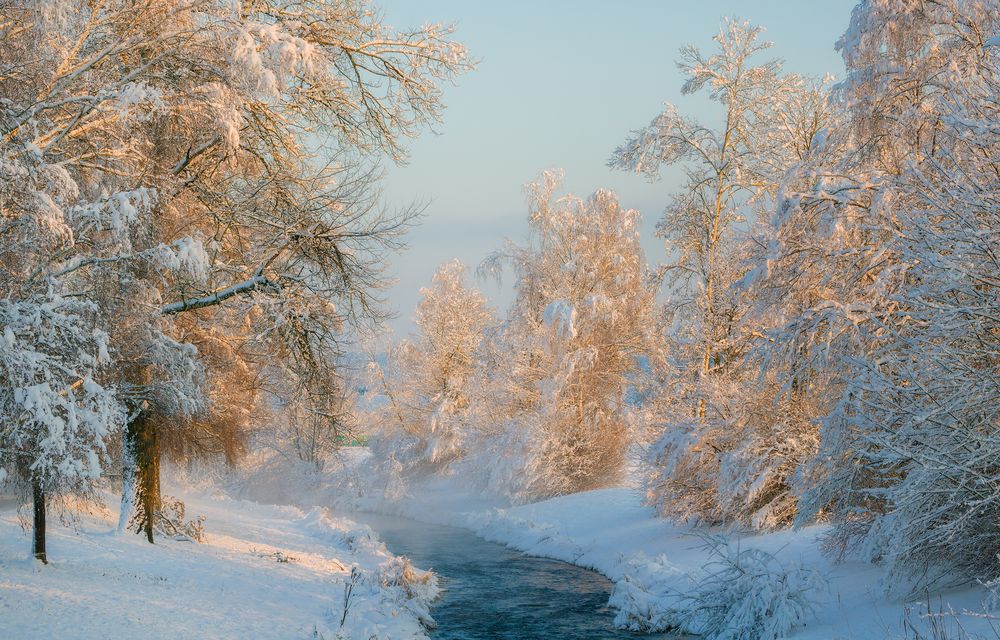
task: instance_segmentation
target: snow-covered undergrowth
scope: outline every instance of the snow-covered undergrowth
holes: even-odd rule
[[[616,583],[610,604],[617,610],[616,622],[620,627],[649,632],[678,626],[704,634],[704,638],[791,638],[797,640],[872,640],[918,638],[910,625],[929,637],[934,620],[926,618],[928,600],[941,604],[939,610],[982,612],[989,594],[986,588],[964,588],[909,595],[887,593],[883,568],[859,561],[834,562],[821,548],[826,526],[819,525],[756,535],[713,537],[710,545],[698,529],[673,524],[642,504],[640,493],[632,488],[606,489],[575,494],[519,506],[508,506],[473,492],[452,477],[438,475],[425,482],[386,492],[380,481],[359,482],[370,463],[363,450],[345,452],[341,469],[321,474],[294,474],[282,465],[259,468],[231,485],[232,491],[263,501],[279,497],[301,505],[328,504],[344,511],[366,510],[466,528],[485,538],[537,556],[561,560],[598,571]],[[969,637],[994,638],[987,619],[968,616],[961,621]]]
[[[114,534],[115,520],[110,510],[84,515],[70,528],[53,519],[49,531],[49,566],[29,560],[30,533],[22,530],[14,504],[0,502],[0,638],[182,638],[306,640],[426,638],[425,625],[433,625],[428,606],[438,593],[436,577],[389,553],[369,528],[317,508],[304,512],[292,507],[263,506],[218,495],[193,498],[182,491],[190,514],[205,514],[206,541],[202,544],[162,539],[152,546],[135,534]]]
[[[632,559],[612,595],[611,604],[619,609],[615,624],[636,631],[652,631],[676,629],[718,640],[740,640],[746,638],[784,638],[797,626],[807,623],[812,619],[826,584],[821,574],[801,564],[786,566],[773,554],[758,548],[742,549],[724,536],[704,535],[702,548],[708,552],[710,558],[701,571],[693,575],[676,571],[663,555],[659,561]],[[680,586],[674,585],[678,577],[682,577]]]

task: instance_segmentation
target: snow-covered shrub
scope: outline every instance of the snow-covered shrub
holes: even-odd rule
[[[687,574],[671,564],[664,554],[651,558],[640,552],[626,561],[621,579],[616,582],[608,605],[618,610],[614,621],[616,627],[642,633],[652,633],[674,629],[677,624],[670,602],[679,589],[691,583]]]
[[[437,626],[430,612],[430,605],[441,593],[437,577],[433,572],[420,570],[414,567],[409,559],[403,556],[394,556],[379,565],[373,575],[366,576],[376,587],[391,592],[396,602],[400,603],[413,613],[425,628],[431,629]]]
[[[635,577],[628,574],[616,585],[610,602],[619,609],[615,625],[636,631],[652,632],[674,629],[702,636],[709,640],[775,640],[786,637],[795,626],[805,623],[814,612],[819,594],[826,586],[826,581],[819,573],[800,564],[785,565],[772,554],[757,548],[742,549],[725,538],[705,535],[704,547],[710,558],[700,574],[679,579],[677,570],[670,568],[665,559],[633,565],[640,570]]]
[[[205,541],[204,524],[206,517],[202,515],[188,521],[185,516],[186,509],[183,501],[168,495],[163,495],[160,500],[159,508],[156,513],[153,526],[157,532],[171,539],[192,541],[201,543]],[[142,515],[137,512],[129,526],[133,529],[139,528]]]
[[[531,422],[532,416],[523,416],[516,420],[510,420],[500,424],[495,430],[474,432],[470,441],[469,452],[456,466],[456,472],[471,480],[475,488],[485,494],[502,495],[517,503],[529,502],[539,496],[554,495],[565,491],[557,476],[549,475],[545,456],[546,444],[542,429]]]
[[[710,525],[733,524],[755,530],[770,530],[791,525],[797,512],[797,496],[794,490],[794,481],[799,465],[814,456],[818,442],[818,427],[805,410],[809,405],[805,400],[785,394],[773,375],[734,374],[713,379],[708,395],[711,399],[705,418],[691,416],[691,406],[676,397],[655,403],[663,412],[660,416],[660,436],[646,448],[642,479],[647,502],[661,514],[680,520]],[[670,394],[671,385],[662,391],[662,395]]]
[[[662,515],[682,521],[689,521],[693,523],[715,524],[723,520],[717,497],[718,461],[703,441],[708,434],[707,424],[689,418],[674,420],[664,423],[660,437],[647,449],[643,479],[647,504],[652,506]]]
[[[378,567],[377,578],[381,585],[389,587],[394,586],[401,587],[405,592],[408,598],[414,598],[429,602],[435,599],[440,593],[437,577],[433,572],[420,570],[414,567],[409,559],[403,556],[395,556]]]

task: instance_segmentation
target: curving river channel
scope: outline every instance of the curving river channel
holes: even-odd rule
[[[393,553],[409,557],[417,567],[434,569],[445,591],[431,611],[439,626],[430,633],[434,640],[563,640],[629,638],[633,640],[666,636],[639,635],[617,630],[612,625],[614,613],[607,605],[612,583],[598,573],[562,562],[528,556],[498,544],[485,541],[463,529],[422,523],[404,518],[364,513],[349,516],[372,527]]]

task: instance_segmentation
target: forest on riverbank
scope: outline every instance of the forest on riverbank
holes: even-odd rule
[[[1000,503],[995,455],[1000,415],[1000,164],[997,4],[991,2],[861,2],[838,43],[848,74],[840,81],[784,73],[753,24],[726,20],[710,49],[684,48],[677,63],[687,76],[683,93],[705,92],[721,106],[722,121],[702,122],[669,105],[610,154],[610,166],[655,177],[669,170],[684,174],[683,189],[670,197],[658,227],[672,261],[649,266],[639,244],[636,211],[625,210],[608,190],[584,198],[560,194],[558,173],[547,173],[527,187],[531,236],[525,243],[510,242],[477,267],[481,276],[511,270],[517,297],[499,316],[464,282],[461,264],[443,265],[416,310],[417,336],[393,348],[375,373],[386,401],[370,420],[383,428],[371,449],[390,481],[431,472],[461,475],[478,488],[522,502],[615,485],[626,476],[630,456],[650,503],[667,519],[764,531],[821,522],[833,524],[827,543],[834,554],[858,554],[892,572],[933,582],[944,573],[990,581],[999,568],[994,523]]]
[[[822,581],[754,546],[741,551],[713,535],[788,535],[818,524],[827,561],[866,562],[877,569],[887,592],[910,595],[975,584],[988,596],[1000,578],[1000,467],[1000,7],[995,0],[862,0],[837,43],[847,75],[811,78],[785,71],[759,25],[725,18],[713,40],[680,49],[681,94],[706,96],[716,108],[697,117],[669,104],[595,162],[653,179],[681,176],[656,225],[668,262],[651,265],[641,248],[640,215],[603,188],[586,197],[563,193],[560,170],[547,170],[526,187],[529,235],[500,244],[473,271],[514,285],[510,308],[494,310],[459,261],[442,264],[415,311],[416,334],[399,341],[384,337],[386,269],[422,210],[388,208],[380,195],[382,163],[406,161],[406,142],[444,117],[443,88],[476,65],[448,24],[394,30],[366,0],[285,2],[39,0],[0,7],[0,492],[25,509],[33,557],[45,564],[47,514],[84,512],[114,492],[120,502],[116,530],[156,538],[199,538],[201,523],[160,490],[177,470],[222,466],[241,482],[290,468],[288,491],[299,487],[303,468],[347,499],[420,504],[419,491],[440,481],[503,507],[631,486],[668,526],[693,527],[720,560],[691,593],[632,620],[642,630],[680,629],[713,637],[781,637],[806,621]],[[748,564],[760,570],[753,581],[734,580]]]

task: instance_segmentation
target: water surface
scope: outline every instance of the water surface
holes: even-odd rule
[[[371,526],[394,554],[408,556],[418,568],[434,570],[445,592],[432,608],[432,614],[439,626],[429,634],[436,640],[502,639],[507,640],[580,640],[664,638],[671,636],[634,634],[615,629],[611,624],[615,613],[607,605],[612,583],[598,573],[559,561],[531,557],[498,544],[485,541],[463,529],[422,523],[399,517],[368,514],[351,514],[351,518]]]

